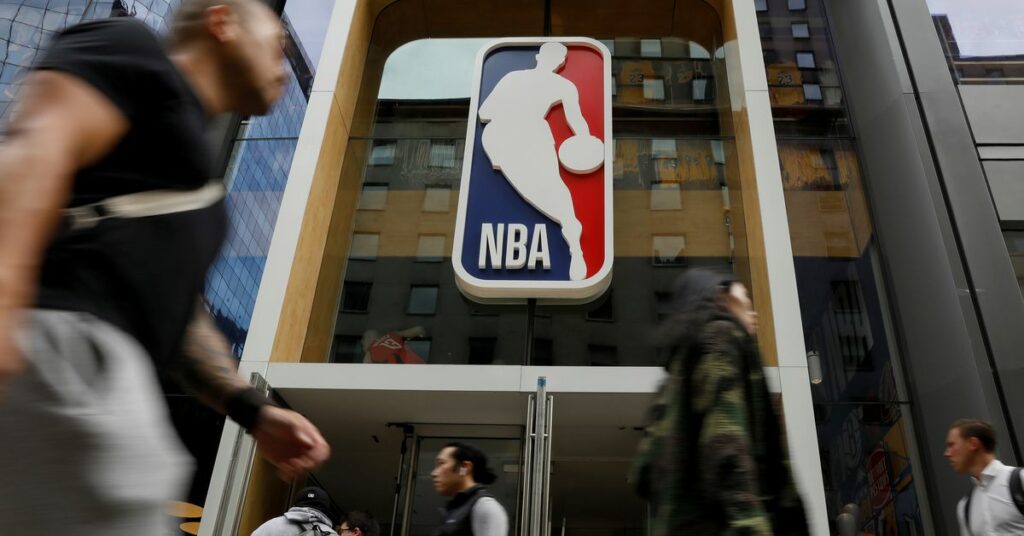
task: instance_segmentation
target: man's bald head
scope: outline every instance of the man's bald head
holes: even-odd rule
[[[172,49],[179,48],[203,38],[209,36],[209,14],[212,9],[222,7],[238,18],[238,22],[243,28],[248,26],[254,17],[265,16],[276,17],[272,10],[260,0],[185,0],[175,13],[168,37],[168,44]]]

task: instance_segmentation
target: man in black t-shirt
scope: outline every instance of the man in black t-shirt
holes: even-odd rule
[[[210,159],[202,140],[207,119],[223,112],[264,114],[283,91],[282,28],[276,16],[258,0],[184,0],[166,46],[141,22],[128,18],[89,22],[61,32],[27,77],[0,152],[0,499],[0,532],[15,534],[36,534],[55,530],[63,534],[144,535],[163,533],[163,503],[180,493],[190,463],[170,425],[154,371],[172,374],[210,406],[228,415],[254,435],[262,453],[286,479],[311,470],[328,458],[329,448],[316,427],[298,413],[277,407],[239,377],[226,340],[215,327],[200,302],[206,272],[221,246],[227,224],[220,181],[210,182]]]

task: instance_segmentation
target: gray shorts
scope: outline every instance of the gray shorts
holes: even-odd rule
[[[149,356],[136,340],[113,326],[87,313],[36,310],[28,312],[26,328],[18,340],[28,362],[27,369],[10,384],[7,395],[0,403],[0,532],[5,534],[140,535],[163,535],[174,529],[175,520],[163,513],[167,501],[181,498],[191,475],[192,461],[175,432]]]

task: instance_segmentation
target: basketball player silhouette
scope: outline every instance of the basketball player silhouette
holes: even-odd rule
[[[574,137],[563,142],[562,165],[571,172],[583,174],[596,170],[603,164],[603,143],[590,135],[589,127],[580,108],[578,90],[574,84],[557,73],[565,63],[568,50],[564,44],[549,41],[540,47],[535,68],[509,72],[502,78],[479,108],[479,119],[485,126],[482,135],[482,145],[494,168],[500,171],[523,199],[561,227],[562,234],[569,247],[571,258],[569,272],[570,279],[575,281],[586,279],[587,269],[580,242],[582,227],[576,216],[570,191],[561,178],[554,138],[546,117],[553,107],[561,103]]]

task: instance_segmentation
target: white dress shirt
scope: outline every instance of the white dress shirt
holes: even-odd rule
[[[1014,468],[1005,465],[996,459],[987,465],[978,478],[971,477],[974,484],[970,507],[970,531],[966,525],[964,511],[966,503],[966,498],[960,500],[957,507],[961,536],[997,536],[1024,535],[1024,517],[1017,508],[1012,499],[1009,487],[1009,479]],[[1024,473],[1020,476],[1024,482]]]

